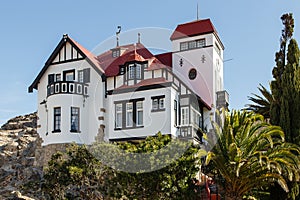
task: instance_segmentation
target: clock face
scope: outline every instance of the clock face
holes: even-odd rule
[[[192,70],[191,68],[188,75],[190,80],[194,80],[196,78],[197,74],[197,70],[193,68]]]

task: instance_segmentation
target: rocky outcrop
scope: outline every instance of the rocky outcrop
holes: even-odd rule
[[[0,199],[16,199],[15,193],[20,194],[19,191],[23,194],[34,199],[41,199],[39,195],[39,191],[42,175],[42,169],[34,165],[35,159],[35,152],[39,143],[37,142],[38,136],[36,129],[36,124],[37,118],[36,113],[15,117],[2,126],[0,130]]]

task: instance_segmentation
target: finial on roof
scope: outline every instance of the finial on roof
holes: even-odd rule
[[[116,32],[117,46],[118,48],[119,46],[119,35],[121,31],[121,26],[119,26],[117,27],[118,31]]]
[[[138,33],[138,43],[141,43],[141,35],[142,34]]]
[[[64,38],[65,40],[68,38],[68,34],[64,34],[63,36],[63,40]]]

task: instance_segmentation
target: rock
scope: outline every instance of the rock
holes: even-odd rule
[[[28,200],[37,199],[44,199],[38,191],[39,188],[35,188],[34,186],[39,185],[42,179],[42,169],[38,168],[34,165],[35,161],[35,150],[41,144],[38,139],[38,135],[36,129],[37,118],[36,113],[15,117],[2,126],[0,130],[0,199],[24,199]],[[16,191],[13,194],[12,191]]]

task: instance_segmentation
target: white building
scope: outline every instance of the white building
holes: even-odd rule
[[[224,47],[210,19],[206,19],[178,25],[170,38],[172,43],[172,52],[157,55],[153,55],[143,44],[139,43],[115,47],[100,55],[94,55],[72,39],[68,35],[64,35],[62,39],[34,81],[29,88],[29,92],[38,91],[38,132],[43,140],[43,145],[72,142],[90,144],[100,137],[106,141],[115,141],[138,140],[157,133],[170,134],[175,137],[180,137],[192,139],[198,128],[210,130],[210,117],[214,115],[215,109],[228,106],[228,95],[223,86],[223,53]]]

